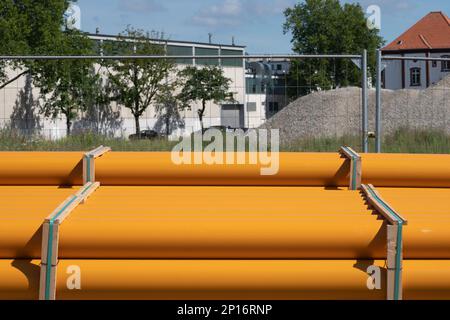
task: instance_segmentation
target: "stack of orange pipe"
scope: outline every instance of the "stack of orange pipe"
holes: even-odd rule
[[[337,154],[280,154],[280,172],[273,176],[260,176],[261,165],[176,165],[171,162],[170,153],[108,153],[96,161],[96,179],[103,185],[85,204],[77,208],[61,226],[57,283],[57,299],[386,299],[385,281],[381,290],[369,290],[367,268],[373,264],[381,268],[383,278],[386,253],[386,224],[366,206],[359,192],[347,191],[349,163]],[[81,153],[45,154],[22,153],[20,157],[12,153],[0,158],[0,183],[6,192],[0,203],[0,298],[36,299],[39,285],[40,222],[69,195],[77,189],[63,186],[81,184]],[[445,189],[420,189],[380,188],[380,192],[396,210],[409,220],[404,237],[404,298],[409,299],[439,298],[450,299],[450,248],[450,218],[445,199],[450,193]],[[441,162],[450,163],[448,156],[368,156],[363,156],[363,182],[388,187],[445,187],[445,178],[450,172]],[[70,290],[67,285],[73,265],[81,269],[81,290]],[[8,199],[19,198],[21,193],[37,195],[12,205]],[[14,186],[20,184],[36,187]],[[433,172],[441,169],[441,175]]]

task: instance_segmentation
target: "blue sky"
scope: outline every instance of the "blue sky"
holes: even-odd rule
[[[237,44],[246,45],[248,53],[291,53],[290,35],[283,35],[282,26],[284,20],[283,9],[300,1],[290,0],[78,0],[82,16],[82,30],[94,33],[98,26],[101,33],[116,34],[123,30],[128,25],[150,31],[162,31],[169,39],[191,41],[208,42],[208,32],[213,33],[213,41],[217,43],[231,43],[231,37],[235,36]],[[443,11],[450,15],[450,0],[342,0],[342,2],[360,2],[364,9],[373,4],[380,6],[382,15],[382,34],[387,41],[391,41],[422,17],[431,11]]]

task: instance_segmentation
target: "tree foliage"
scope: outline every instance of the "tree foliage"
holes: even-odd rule
[[[191,109],[191,102],[200,102],[201,106],[197,111],[198,114],[202,132],[204,132],[204,126],[203,119],[206,108],[206,103],[209,101],[213,101],[214,103],[231,102],[235,101],[233,94],[230,90],[231,79],[225,77],[222,68],[215,66],[207,66],[200,68],[189,66],[179,72],[179,76],[182,80],[182,89],[177,97],[181,103],[180,108],[183,109]]]
[[[102,98],[97,89],[100,79],[94,67],[93,61],[85,59],[77,59],[75,60],[55,60],[43,61],[35,65],[33,70],[34,80],[35,84],[40,88],[41,98],[44,102],[41,108],[41,110],[46,117],[56,118],[60,115],[64,115],[66,120],[66,127],[68,136],[71,132],[73,121],[81,112],[86,111],[89,106]],[[92,41],[76,30],[67,30],[63,39],[60,41],[58,51],[62,55],[89,55],[93,54],[93,45]]]
[[[62,28],[64,21],[64,13],[67,9],[69,5],[69,1],[65,0],[0,0],[0,44],[1,42],[0,53],[3,55],[33,55],[52,54],[57,52],[57,44],[65,37]],[[7,67],[20,68],[23,73],[27,73],[36,63],[32,61],[2,61],[0,64],[0,86],[4,87],[9,80],[5,71]]]
[[[292,34],[293,51],[299,54],[360,54],[364,49],[368,49],[368,61],[371,74],[374,75],[375,69],[375,50],[383,45],[384,41],[379,34],[379,30],[368,28],[363,10],[360,4],[340,4],[339,0],[306,0],[285,10],[286,21],[284,25],[284,32]],[[289,86],[297,91],[290,90],[290,95],[298,94],[302,95],[320,89],[328,89],[334,87],[354,85],[360,85],[361,79],[361,73],[349,59],[307,59],[293,61],[289,78]]]
[[[112,99],[130,110],[135,119],[136,134],[140,135],[140,126],[139,119],[151,104],[157,101],[159,95],[167,90],[172,83],[169,78],[172,71],[174,71],[175,65],[173,61],[168,59],[128,59],[120,61],[116,60],[112,61],[105,61],[104,64],[108,71],[108,75],[114,93]],[[163,55],[166,53],[163,45],[154,43],[151,39],[148,33],[128,27],[125,31],[118,36],[118,41],[105,46],[104,51],[108,53],[113,52],[123,55]]]
[[[64,29],[64,14],[68,8],[70,2],[66,0],[0,0],[0,41],[2,42],[1,53],[5,55],[84,55],[93,54],[93,42],[81,31]],[[92,86],[97,77],[93,70],[93,62],[86,60],[15,60],[11,61],[4,61],[0,66],[0,88],[26,74],[32,75],[33,84],[40,89],[42,103],[40,111],[47,117],[55,118],[62,114],[66,117],[67,133],[70,134],[71,126],[79,111],[83,111],[87,106],[88,96],[92,94]],[[6,71],[7,67],[17,70],[17,75],[9,80]]]

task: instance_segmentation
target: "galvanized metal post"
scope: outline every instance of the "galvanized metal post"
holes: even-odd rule
[[[362,147],[364,153],[368,153],[368,68],[367,55],[367,51],[365,48],[362,55],[362,61],[361,65],[362,71],[362,140]]]
[[[382,99],[381,93],[382,87],[381,83],[382,73],[382,57],[381,50],[377,48],[376,57],[377,60],[376,65],[376,74],[377,72],[376,79],[376,153],[381,153],[382,135],[382,103],[381,99]]]

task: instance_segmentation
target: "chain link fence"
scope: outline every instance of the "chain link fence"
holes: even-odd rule
[[[41,75],[30,72],[23,74],[23,68],[7,68],[8,78],[15,80],[0,89],[0,123],[3,133],[10,132],[23,137],[57,140],[68,135],[82,135],[86,133],[120,139],[129,139],[136,131],[136,120],[132,112],[120,101],[98,99],[105,94],[111,97],[118,92],[108,91],[110,71],[105,61],[170,60],[175,62],[175,66],[162,81],[173,84],[166,100],[153,99],[139,117],[139,126],[144,136],[157,134],[172,141],[200,130],[201,126],[198,110],[202,109],[201,101],[191,101],[188,108],[181,108],[175,97],[182,91],[182,82],[178,83],[180,71],[188,67],[202,68],[214,66],[221,69],[223,76],[229,80],[228,92],[234,97],[229,101],[207,101],[202,119],[205,128],[213,127],[225,130],[264,128],[269,129],[279,129],[282,147],[286,150],[309,151],[334,151],[340,145],[350,145],[359,150],[364,151],[364,134],[367,130],[367,84],[368,80],[366,54],[356,55],[237,55],[139,56],[0,57],[7,63],[13,61],[18,65],[23,61],[34,61],[38,64],[55,64],[55,68],[67,68],[73,63],[89,62],[99,77],[96,81],[76,82],[77,73],[67,72],[65,82],[48,92],[36,85],[35,78]],[[75,105],[69,123],[63,111],[67,103]],[[75,106],[82,101],[83,107]]]
[[[389,54],[383,55],[379,51],[377,67],[377,88],[375,97],[369,96],[371,102],[369,106],[371,111],[370,126],[375,129],[376,136],[375,147],[375,152],[409,152],[413,151],[435,153],[450,153],[450,56],[440,53],[425,54],[421,56],[415,53],[407,54]]]

